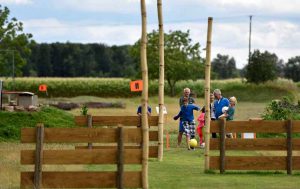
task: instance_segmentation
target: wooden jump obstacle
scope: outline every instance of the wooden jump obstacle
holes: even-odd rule
[[[300,121],[266,121],[262,120],[256,121],[230,121],[222,120],[218,121],[211,121],[211,126],[210,133],[219,133],[220,138],[214,138],[210,139],[210,150],[220,150],[220,156],[210,156],[210,160],[209,169],[219,169],[221,174],[228,170],[286,170],[288,174],[292,174],[292,170],[300,170],[300,156],[294,156],[292,151],[300,151],[300,138],[294,138],[292,137],[294,133],[300,133]],[[226,133],[247,133],[245,132],[260,133],[286,133],[286,138],[266,138],[244,139],[239,139],[225,138]],[[230,150],[245,151],[287,151],[287,156],[226,156],[225,152]]]
[[[112,128],[45,128],[41,123],[35,128],[23,128],[21,131],[21,143],[36,143],[36,150],[21,150],[21,165],[35,165],[35,170],[30,172],[21,172],[21,188],[34,188],[38,189],[43,188],[128,188],[141,188],[143,183],[142,171],[124,171],[124,164],[142,164],[142,148],[130,149],[124,148],[124,144],[129,143],[142,143],[142,132],[141,128],[126,128],[122,127]],[[85,171],[76,172],[64,171],[43,171],[43,165],[55,165],[90,164],[117,164],[117,171],[95,171],[91,172]],[[117,147],[102,149],[67,149],[44,150],[42,146],[46,143],[108,143],[117,143]]]
[[[131,128],[141,128],[141,117],[137,116],[93,116],[89,115],[87,116],[75,116],[75,122],[77,126],[93,128],[97,127],[101,127],[114,128],[120,126],[118,127]],[[149,135],[149,157],[153,158],[157,158],[158,156],[158,121],[159,117],[157,116],[149,116],[148,119],[148,123],[150,128]],[[116,145],[112,146],[111,144],[105,144],[100,146],[98,145],[89,143],[87,146],[76,146],[76,149],[105,149],[114,147],[114,148],[118,147]],[[124,146],[125,149],[137,149],[141,148],[141,145],[136,143],[125,143]]]

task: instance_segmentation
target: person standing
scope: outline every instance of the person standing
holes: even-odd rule
[[[222,108],[226,106],[227,108],[229,105],[229,100],[221,95],[221,90],[219,89],[215,89],[214,92],[215,101],[214,102],[215,116],[217,120],[223,113],[222,110]]]
[[[184,105],[184,98],[187,98],[188,104],[195,104],[195,99],[190,96],[191,90],[189,88],[185,88],[183,91],[183,96],[181,96],[179,100],[179,104],[180,108]],[[182,139],[182,136],[184,132],[184,128],[182,122],[182,117],[180,117],[179,126],[178,138],[178,142],[177,146],[179,147],[181,143]]]
[[[193,104],[188,104],[188,99],[186,96],[183,100],[184,105],[182,106],[181,107],[180,112],[172,119],[177,120],[180,116],[184,130],[184,132],[186,136],[186,141],[188,146],[188,150],[193,149],[194,151],[194,147],[190,147],[189,140],[194,138],[195,136],[195,124],[193,112],[195,110],[199,111],[200,109],[201,108]]]

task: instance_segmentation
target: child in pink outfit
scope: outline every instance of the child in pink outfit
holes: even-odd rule
[[[197,132],[199,136],[200,140],[199,144],[201,145],[199,146],[202,146],[204,142],[203,139],[203,135],[202,128],[204,127],[205,123],[205,111],[204,106],[201,110],[201,112],[198,118],[197,119],[197,120],[199,123],[197,127]]]

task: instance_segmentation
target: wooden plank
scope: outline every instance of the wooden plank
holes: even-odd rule
[[[117,188],[119,189],[123,189],[124,187],[124,168],[124,152],[123,131],[123,127],[118,127],[118,133],[119,135],[117,155],[118,155],[117,160],[117,180],[116,178],[117,184]],[[139,155],[140,159],[142,159],[142,154]]]
[[[43,172],[43,178],[42,187],[47,188],[116,188],[116,182],[117,172]],[[142,188],[141,177],[141,172],[124,172],[124,187],[131,188]],[[21,172],[21,188],[26,188],[30,187],[33,188],[33,172]]]
[[[292,120],[288,120],[286,127],[287,131],[287,140],[286,138],[287,148],[287,174],[291,175],[292,173]]]
[[[220,132],[221,130],[220,135],[220,172],[221,174],[225,173],[225,139],[226,135],[225,131],[226,123],[226,119],[222,119],[221,122],[222,124],[220,126]]]
[[[116,164],[118,155],[117,152],[117,148],[113,149],[96,149],[88,150],[90,149],[67,150],[44,150],[43,160],[43,164],[100,164]],[[124,149],[124,164],[140,164],[141,162],[142,149]],[[21,164],[34,164],[34,160],[35,150],[21,150]]]
[[[34,180],[34,188],[39,189],[41,188],[42,182],[42,174],[43,156],[43,152],[44,134],[44,125],[42,124],[38,124],[36,128],[36,147],[34,159],[35,159],[35,163]]]
[[[243,133],[251,132],[254,133],[286,133],[286,122],[288,121],[276,121],[256,120],[253,120],[249,121],[231,121],[226,124],[226,132]],[[210,132],[213,133],[219,133],[220,131],[218,124],[218,121],[211,121],[211,125]],[[299,121],[295,121],[295,124],[293,123],[292,133],[300,133],[300,123]]]
[[[149,141],[152,141],[150,142],[154,141],[158,141],[158,131],[149,131]]]
[[[107,143],[117,142],[118,135],[117,128],[45,128],[45,137],[44,142],[47,143],[59,142],[72,143],[86,143],[90,142]],[[141,128],[125,128],[124,131],[124,142],[129,143],[141,143],[142,138],[141,133]],[[32,143],[36,141],[35,136],[35,128],[21,128],[21,143]],[[152,133],[152,138],[158,140],[158,133],[156,130],[156,134]]]
[[[285,138],[266,138],[246,139],[239,139],[241,138],[235,139],[231,139],[227,138],[225,141],[225,146],[226,150],[237,150],[250,151],[254,150],[275,151],[286,151],[287,147]],[[210,139],[210,149],[213,150],[220,150],[219,146],[220,144],[219,139],[212,139],[214,138]],[[292,139],[293,147],[292,145],[293,150],[300,150],[300,139]]]
[[[125,126],[138,126],[139,122],[139,116],[93,116],[93,126],[116,126],[120,125]],[[75,116],[75,121],[76,125],[81,126],[87,126],[87,122],[86,119],[88,119],[84,116]],[[148,118],[149,126],[158,126],[158,116],[149,116]]]
[[[158,156],[158,146],[149,146],[149,157],[153,158],[157,158]],[[93,149],[117,149],[117,146],[93,146]],[[141,149],[141,147],[139,146],[124,146],[125,149]],[[88,149],[88,147],[86,146],[76,146],[75,149]]]
[[[91,114],[87,115],[87,124],[88,128],[92,128],[93,125],[92,124],[93,119],[91,115],[89,115]],[[88,148],[91,149],[92,149],[92,143],[88,143]]]
[[[282,156],[237,156],[228,156],[226,157],[225,168],[227,170],[286,170],[286,157]],[[218,164],[220,163],[219,156],[211,156],[210,159],[210,169],[215,169],[215,170],[219,169],[220,165]],[[294,156],[293,159],[293,169],[296,170],[300,170],[300,156]]]

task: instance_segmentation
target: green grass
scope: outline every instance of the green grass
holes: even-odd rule
[[[67,112],[51,107],[44,107],[38,112],[8,112],[0,111],[0,141],[16,140],[20,140],[20,129],[24,127],[35,127],[37,123],[44,123],[45,127],[71,127],[75,125],[73,115]]]
[[[224,175],[219,174],[218,171],[211,171],[207,174],[204,173],[204,154],[203,150],[189,151],[184,148],[173,148],[164,152],[164,159],[162,163],[155,161],[149,163],[149,170],[150,188],[186,188],[191,189],[196,188],[232,189],[237,189],[241,188],[246,189],[264,189],[268,188],[275,189],[293,189],[299,187],[299,175],[288,176],[282,172],[232,172],[225,173]]]

